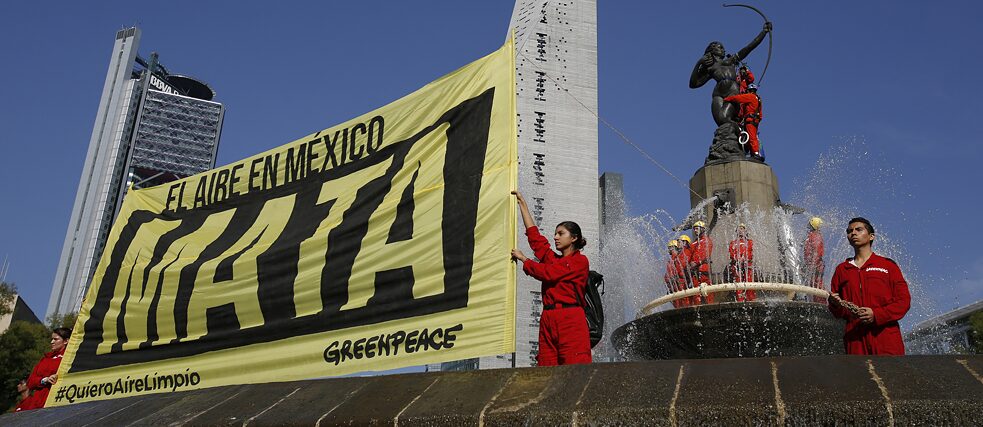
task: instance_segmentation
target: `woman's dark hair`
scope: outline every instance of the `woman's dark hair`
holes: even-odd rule
[[[587,242],[583,235],[580,227],[577,223],[570,221],[565,221],[558,224],[557,227],[562,227],[566,229],[572,236],[577,238],[577,240],[573,242],[573,246],[577,249],[581,249],[586,246]]]
[[[857,222],[864,224],[869,234],[875,234],[874,228],[870,222],[870,221],[865,218],[861,217],[856,217],[851,219],[848,223],[848,225],[854,223],[859,223]]]
[[[723,48],[723,44],[721,42],[717,41],[713,41],[711,42],[710,42],[705,50],[705,54],[710,53],[713,48],[717,46]]]
[[[66,328],[64,327],[54,328],[53,333],[59,335],[62,339],[67,340],[69,339],[72,333],[72,329]]]

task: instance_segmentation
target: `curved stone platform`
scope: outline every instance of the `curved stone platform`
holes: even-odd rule
[[[827,356],[745,359],[682,360],[616,363],[540,368],[410,374],[223,387],[80,404],[0,416],[0,426],[79,425],[384,425],[412,426],[627,425],[662,426],[679,425],[977,425],[983,412],[983,356],[924,356],[890,357]]]
[[[626,360],[680,359],[826,355],[843,354],[842,337],[844,322],[832,316],[825,304],[791,301],[754,301],[692,306],[658,312],[635,320],[619,327],[612,335],[612,342]]]

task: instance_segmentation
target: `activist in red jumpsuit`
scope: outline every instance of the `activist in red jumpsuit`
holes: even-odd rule
[[[739,85],[739,92],[743,94],[748,92],[748,85],[754,83],[755,78],[752,72],[745,65],[741,65],[737,78],[737,81]]]
[[[581,301],[586,289],[590,262],[580,251],[586,244],[579,225],[570,221],[561,222],[555,229],[554,240],[559,255],[552,250],[546,238],[541,235],[533,220],[523,196],[518,191],[514,191],[526,231],[528,242],[539,262],[528,258],[518,249],[512,249],[512,259],[522,263],[524,273],[542,282],[542,300],[544,305],[539,327],[539,351],[537,357],[537,366],[550,366],[570,364],[586,364],[592,362],[591,347],[587,322]]]
[[[668,257],[665,269],[664,280],[667,290],[668,295],[683,289],[679,287],[679,281],[677,265],[679,249],[679,245],[677,240],[671,240],[667,247]],[[673,307],[677,308],[681,307],[683,303],[682,300],[674,300],[672,303]]]
[[[67,328],[56,328],[51,336],[51,351],[45,354],[35,366],[27,381],[27,387],[33,393],[16,407],[15,412],[43,408],[51,388],[57,381],[57,372],[72,331]]]
[[[809,222],[809,232],[803,244],[804,271],[804,275],[810,286],[823,289],[824,262],[824,240],[822,235],[819,230],[822,224],[822,220],[817,217],[812,217]]]
[[[693,231],[696,242],[692,243],[689,262],[694,286],[698,287],[702,283],[712,285],[710,264],[713,248],[713,243],[705,231],[705,225],[703,221],[698,221],[693,224]],[[708,294],[703,302],[707,304],[713,304],[715,299],[713,294]]]
[[[678,257],[678,269],[680,288],[685,289],[697,287],[698,284],[694,284],[694,279],[690,271],[689,264],[692,252],[691,239],[688,235],[681,235],[678,239],[680,246]],[[691,306],[700,304],[700,296],[691,296],[681,300],[684,306]]]
[[[761,102],[760,98],[757,94],[757,86],[751,83],[748,87],[748,93],[743,93],[726,97],[724,101],[739,104],[739,117],[749,137],[748,142],[750,146],[750,153],[754,156],[760,158],[760,145],[757,133],[758,126],[763,116]]]
[[[905,350],[898,322],[910,309],[910,296],[907,284],[897,264],[892,260],[873,253],[872,245],[875,235],[873,226],[865,218],[855,218],[850,221],[847,231],[847,237],[856,254],[837,266],[831,281],[831,293],[828,299],[830,311],[837,317],[846,319],[844,345],[847,354],[862,355],[905,355]]]
[[[729,243],[730,266],[731,280],[735,282],[753,282],[753,240],[749,239],[745,224],[739,224],[737,231],[737,238]],[[736,301],[753,301],[757,298],[754,290],[747,290],[745,294],[744,290],[736,292]]]

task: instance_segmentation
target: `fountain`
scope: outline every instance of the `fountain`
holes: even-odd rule
[[[793,216],[805,210],[780,202],[777,177],[770,166],[744,146],[746,133],[739,123],[736,105],[723,99],[738,93],[735,68],[767,35],[772,25],[768,22],[755,39],[735,55],[725,55],[722,44],[712,43],[694,69],[689,85],[694,89],[712,79],[716,80],[711,108],[717,127],[705,164],[697,170],[689,182],[691,211],[682,222],[662,232],[647,233],[662,244],[698,221],[704,221],[714,249],[710,258],[710,277],[709,281],[689,280],[688,286],[646,303],[636,317],[613,331],[611,340],[621,357],[630,360],[829,355],[843,353],[842,334],[844,322],[830,315],[825,302],[828,293],[822,286],[802,277],[800,245],[792,230]],[[754,243],[753,272],[743,277],[731,277],[728,243],[735,239],[738,224],[743,224]],[[715,302],[693,306],[686,302],[713,294]],[[735,296],[750,290],[757,294],[756,300],[740,301]]]

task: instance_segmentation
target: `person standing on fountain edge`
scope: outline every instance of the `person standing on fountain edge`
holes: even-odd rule
[[[824,288],[822,282],[825,268],[824,259],[824,240],[820,231],[823,221],[818,217],[812,217],[809,221],[809,229],[807,237],[803,244],[803,277],[807,281],[808,285],[820,289]],[[816,302],[822,302],[817,299]]]
[[[695,240],[692,244],[689,263],[692,273],[694,286],[698,287],[701,283],[712,284],[710,273],[710,264],[713,248],[713,244],[706,231],[704,221],[696,221],[693,225],[693,232]],[[707,294],[704,303],[709,304],[714,303],[714,294]]]
[[[739,224],[737,231],[737,238],[729,243],[730,267],[730,274],[732,282],[753,282],[753,248],[754,242],[748,237],[748,233],[745,224]],[[740,302],[747,301],[753,301],[757,298],[754,290],[740,290],[736,292],[736,301]]]
[[[698,287],[698,283],[695,283],[695,278],[690,272],[689,263],[692,251],[691,238],[687,235],[683,234],[677,239],[680,245],[680,250],[678,256],[678,260],[681,266],[680,279],[681,289],[694,288]],[[688,306],[699,305],[700,301],[700,295],[685,297],[682,301],[684,306]]]
[[[545,237],[541,235],[533,220],[526,202],[520,192],[514,191],[525,228],[528,242],[539,262],[528,258],[518,249],[512,249],[512,259],[522,263],[523,272],[542,282],[542,300],[544,305],[539,327],[539,351],[537,358],[537,366],[550,366],[570,364],[587,364],[592,362],[591,347],[587,320],[582,304],[588,280],[589,260],[580,251],[586,244],[579,225],[571,221],[563,221],[555,227],[554,242],[559,254],[553,251]]]
[[[847,230],[847,238],[856,254],[837,266],[831,281],[831,291],[828,301],[830,310],[835,316],[847,320],[844,336],[844,345],[847,354],[866,355],[905,355],[905,350],[898,322],[910,309],[910,296],[907,284],[897,264],[892,260],[873,253],[872,246],[875,236],[874,228],[866,218],[858,217],[850,220]]]
[[[664,277],[664,281],[667,288],[667,295],[684,289],[685,285],[681,288],[679,263],[680,259],[679,255],[680,249],[678,240],[670,240],[667,249],[667,256],[666,271]],[[673,300],[672,304],[674,308],[679,308],[683,306],[683,300]]]

